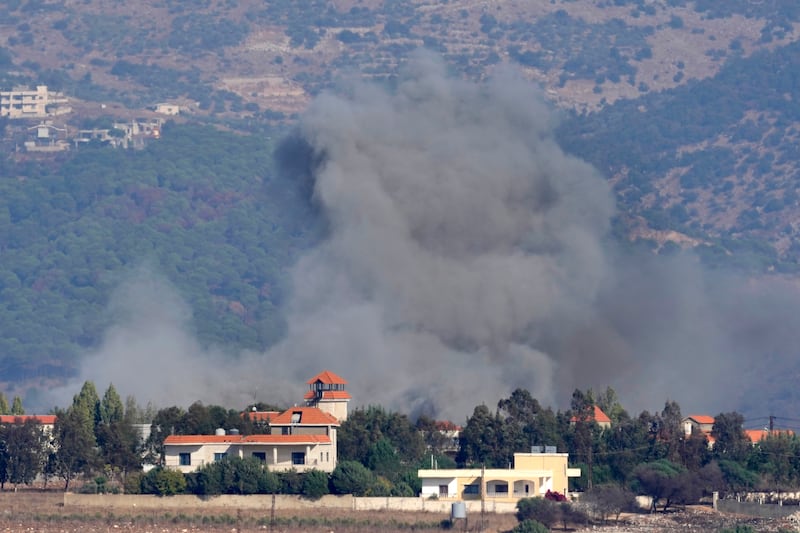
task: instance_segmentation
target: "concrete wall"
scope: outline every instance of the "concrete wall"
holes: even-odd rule
[[[163,497],[148,495],[79,494],[65,493],[64,498],[64,507],[94,507],[117,510],[128,509],[178,510],[207,508],[212,509],[270,509],[272,505],[272,495],[250,495],[246,496],[228,495],[205,497],[186,495]],[[316,500],[309,500],[301,497],[289,495],[275,495],[275,509],[344,509],[358,511],[375,511],[386,510],[416,512],[429,512],[449,516],[453,502],[413,497],[406,498],[392,497],[361,497],[328,495]],[[512,513],[516,511],[515,504],[486,501],[484,505],[484,511],[490,513]],[[479,515],[481,511],[481,501],[465,501],[468,515]]]
[[[755,502],[739,501],[731,499],[719,499],[716,504],[717,510],[722,512],[736,514],[766,518],[784,518],[794,514],[800,512],[800,506],[795,505],[762,504]]]

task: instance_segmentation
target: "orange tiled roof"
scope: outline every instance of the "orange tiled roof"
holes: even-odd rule
[[[334,373],[327,370],[325,370],[307,381],[309,385],[319,381],[325,384],[347,384],[347,381],[342,378]]]
[[[316,434],[312,435],[252,435],[244,438],[243,442],[247,444],[290,444],[313,443],[330,443],[331,441],[330,437],[326,435],[321,435]]]
[[[611,423],[611,419],[606,415],[599,406],[595,405],[594,408],[594,420],[598,423]]]
[[[600,424],[604,423],[611,424],[611,420],[602,410],[598,405],[594,405],[593,413],[590,419]],[[579,420],[576,415],[571,418],[571,422],[575,422]]]
[[[34,420],[39,423],[45,425],[54,425],[57,417],[54,415],[0,415],[0,424],[23,424],[29,420]]]
[[[331,400],[352,399],[352,396],[348,392],[344,391],[321,391],[321,400]],[[309,391],[305,393],[304,398],[308,400],[318,397],[315,391]]]
[[[770,436],[774,436],[783,435],[790,436],[794,435],[794,432],[790,430],[779,430],[775,429],[771,431],[767,429],[756,429],[754,430],[744,430],[745,434],[752,443],[757,443],[765,439]]]
[[[300,444],[331,443],[330,437],[326,435],[252,435],[248,436],[234,435],[170,435],[164,441],[164,445],[193,445],[216,444],[273,444],[278,445]]]
[[[685,417],[694,421],[699,424],[714,424],[715,418],[711,416],[705,415],[690,415]]]
[[[314,407],[294,407],[285,411],[269,421],[271,426],[298,425],[333,425],[338,426],[339,422],[335,417]],[[293,422],[292,418],[295,413],[300,413],[300,422]]]
[[[243,437],[240,435],[170,435],[165,438],[164,444],[213,444],[240,443]]]
[[[440,431],[461,431],[463,428],[450,421],[434,421],[435,428]]]

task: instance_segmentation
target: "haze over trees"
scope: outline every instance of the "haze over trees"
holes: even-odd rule
[[[60,479],[65,490],[159,494],[299,494],[314,500],[328,493],[367,496],[416,496],[420,490],[418,468],[507,467],[513,460],[513,453],[530,451],[530,445],[555,445],[558,452],[570,453],[570,466],[582,468],[582,477],[570,479],[570,491],[584,491],[582,511],[572,506],[558,493],[519,502],[520,525],[531,520],[550,526],[583,523],[591,519],[608,520],[631,508],[634,494],[651,496],[654,510],[660,511],[696,502],[717,490],[723,495],[757,490],[786,491],[800,484],[800,471],[790,458],[800,453],[800,438],[792,431],[765,432],[762,440],[753,443],[744,433],[745,419],[737,412],[719,413],[711,433],[717,443],[709,448],[707,435],[697,432],[686,436],[681,425],[682,415],[678,402],[666,401],[662,411],[631,416],[617,400],[615,391],[574,390],[572,408],[562,411],[542,406],[527,390],[518,389],[491,408],[479,404],[464,423],[455,457],[436,447],[431,420],[421,416],[414,422],[406,415],[375,405],[354,409],[339,430],[339,464],[331,474],[315,470],[302,474],[296,471],[272,472],[254,458],[227,457],[186,475],[159,466],[144,474],[143,463],[161,465],[164,437],[173,434],[214,434],[216,427],[236,428],[244,435],[264,432],[244,415],[249,405],[240,410],[196,402],[187,408],[174,406],[157,409],[139,407],[133,397],[123,402],[111,383],[100,397],[93,382],[85,382],[67,409],[56,409],[57,421],[52,434],[43,432],[41,426],[33,421],[5,424],[0,430],[0,490],[6,483],[16,486],[31,484],[36,479]],[[600,399],[615,415],[611,428],[601,428],[592,417],[580,415]],[[142,441],[134,425],[150,418],[150,439]]]

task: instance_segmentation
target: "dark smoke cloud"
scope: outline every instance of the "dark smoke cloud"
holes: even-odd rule
[[[316,98],[278,154],[281,168],[303,180],[328,225],[325,240],[295,265],[286,339],[265,354],[240,354],[233,363],[222,352],[201,348],[188,332],[189,309],[168,289],[142,274],[121,288],[114,300],[127,315],[87,361],[83,378],[94,379],[166,405],[198,400],[242,406],[253,399],[274,402],[298,401],[308,378],[325,368],[347,377],[354,405],[378,404],[406,413],[424,412],[461,421],[481,402],[491,407],[517,387],[524,387],[542,402],[565,407],[574,388],[614,386],[630,411],[661,409],[666,399],[678,400],[686,413],[771,408],[781,401],[761,386],[767,373],[778,377],[798,354],[800,303],[797,287],[772,281],[752,282],[728,273],[705,271],[690,253],[667,257],[622,252],[608,235],[614,206],[610,187],[595,169],[560,150],[553,137],[554,115],[533,86],[508,71],[480,85],[449,77],[441,60],[419,53],[403,70],[393,91],[361,83]]]
[[[309,149],[305,150],[314,178],[314,199],[329,219],[330,237],[299,262],[294,273],[294,297],[290,312],[289,336],[279,349],[306,368],[329,367],[349,377],[359,399],[405,409],[424,404],[441,414],[460,415],[482,401],[492,404],[509,389],[521,385],[551,399],[558,361],[543,349],[552,327],[575,327],[593,318],[595,301],[610,271],[603,245],[614,209],[609,186],[591,166],[562,152],[553,139],[553,116],[531,85],[508,72],[480,86],[448,77],[441,60],[420,54],[409,64],[392,93],[373,85],[355,85],[344,93],[319,96],[301,120],[297,135]]]

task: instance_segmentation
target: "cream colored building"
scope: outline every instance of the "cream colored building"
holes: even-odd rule
[[[336,467],[336,456],[331,437],[324,435],[313,434],[309,435],[177,435],[169,436],[165,441],[165,466],[189,473],[209,464],[227,457],[235,457],[244,458],[255,457],[264,463],[268,469],[276,471],[295,470],[302,472],[314,469],[330,472]]]
[[[308,381],[311,391],[304,396],[309,405],[291,408],[281,413],[252,411],[241,414],[256,422],[268,422],[270,434],[249,435],[225,434],[224,430],[218,430],[216,435],[171,435],[164,440],[165,466],[187,473],[192,472],[205,465],[229,457],[254,457],[262,461],[271,470],[281,471],[293,469],[302,472],[314,469],[332,473],[338,463],[337,432],[341,421],[347,417],[347,405],[351,397],[345,390],[346,381],[331,372],[325,371]]]
[[[62,114],[71,110],[65,105],[69,102],[61,93],[49,92],[47,85],[38,85],[35,90],[21,89],[16,89],[9,91],[0,91],[0,117],[7,117],[11,119],[42,118],[52,115]]]
[[[332,372],[326,370],[307,381],[310,390],[305,394],[304,398],[308,406],[315,407],[325,412],[330,414],[340,421],[345,421],[347,418],[348,406],[351,396],[346,390],[347,381]]]
[[[581,476],[580,468],[568,468],[568,453],[514,453],[513,468],[505,469],[425,469],[417,471],[422,484],[420,497],[459,500],[490,500],[496,502],[515,502],[522,498],[543,496],[549,491],[568,495],[568,478]]]

